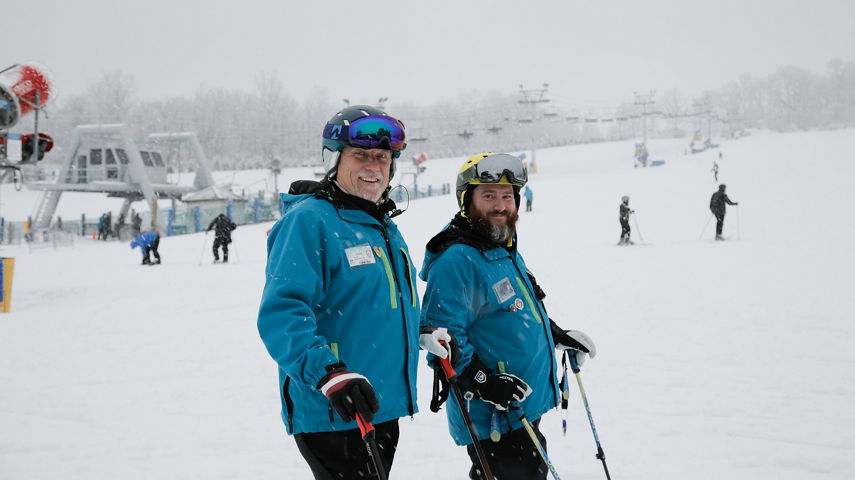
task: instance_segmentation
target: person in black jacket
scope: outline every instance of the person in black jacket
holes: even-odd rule
[[[618,245],[631,245],[635,244],[630,240],[630,233],[631,231],[629,223],[629,215],[635,212],[629,208],[629,197],[625,195],[621,198],[622,202],[619,207],[619,220],[621,227],[621,236]]]
[[[738,205],[738,202],[731,201],[725,192],[726,188],[726,184],[720,184],[718,191],[713,194],[710,201],[710,209],[717,220],[715,240],[724,240],[722,233],[724,219],[726,212],[726,204],[734,205]]]
[[[218,248],[222,245],[223,255],[223,263],[228,263],[228,244],[232,242],[231,236],[231,232],[236,228],[236,224],[230,220],[227,216],[221,213],[209,224],[208,231],[215,227],[215,238],[213,246],[214,263],[219,262]]]

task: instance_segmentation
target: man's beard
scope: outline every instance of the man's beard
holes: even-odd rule
[[[505,225],[494,225],[490,223],[488,215],[473,208],[470,216],[472,225],[474,230],[492,242],[499,245],[504,245],[515,233],[515,224],[519,217],[517,211],[511,212],[505,212],[506,220]]]

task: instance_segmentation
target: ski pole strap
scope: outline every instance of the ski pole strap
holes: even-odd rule
[[[430,410],[435,413],[439,412],[442,406],[447,400],[450,388],[448,382],[444,376],[444,374],[440,374],[441,366],[436,364],[434,367],[434,375],[431,400],[430,405]]]
[[[571,366],[571,368],[574,373],[574,374],[578,374],[580,371],[580,369],[576,360],[575,355],[569,355],[569,359]]]
[[[490,439],[495,443],[499,442],[501,438],[501,433],[498,424],[498,416],[497,409],[493,406],[491,413],[490,435]]]

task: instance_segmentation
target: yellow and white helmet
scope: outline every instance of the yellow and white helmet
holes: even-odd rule
[[[456,193],[459,209],[466,216],[468,206],[471,202],[471,192],[479,184],[508,184],[513,186],[517,207],[520,203],[519,191],[527,182],[527,169],[521,160],[516,156],[504,153],[487,152],[478,154],[470,157],[465,161],[458,173],[456,184]]]

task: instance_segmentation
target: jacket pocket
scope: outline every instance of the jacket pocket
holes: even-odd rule
[[[288,426],[288,430],[292,432],[294,431],[293,426],[293,402],[290,396],[289,391],[289,386],[291,379],[290,377],[286,377],[286,379],[283,385],[282,392],[286,410]]]

